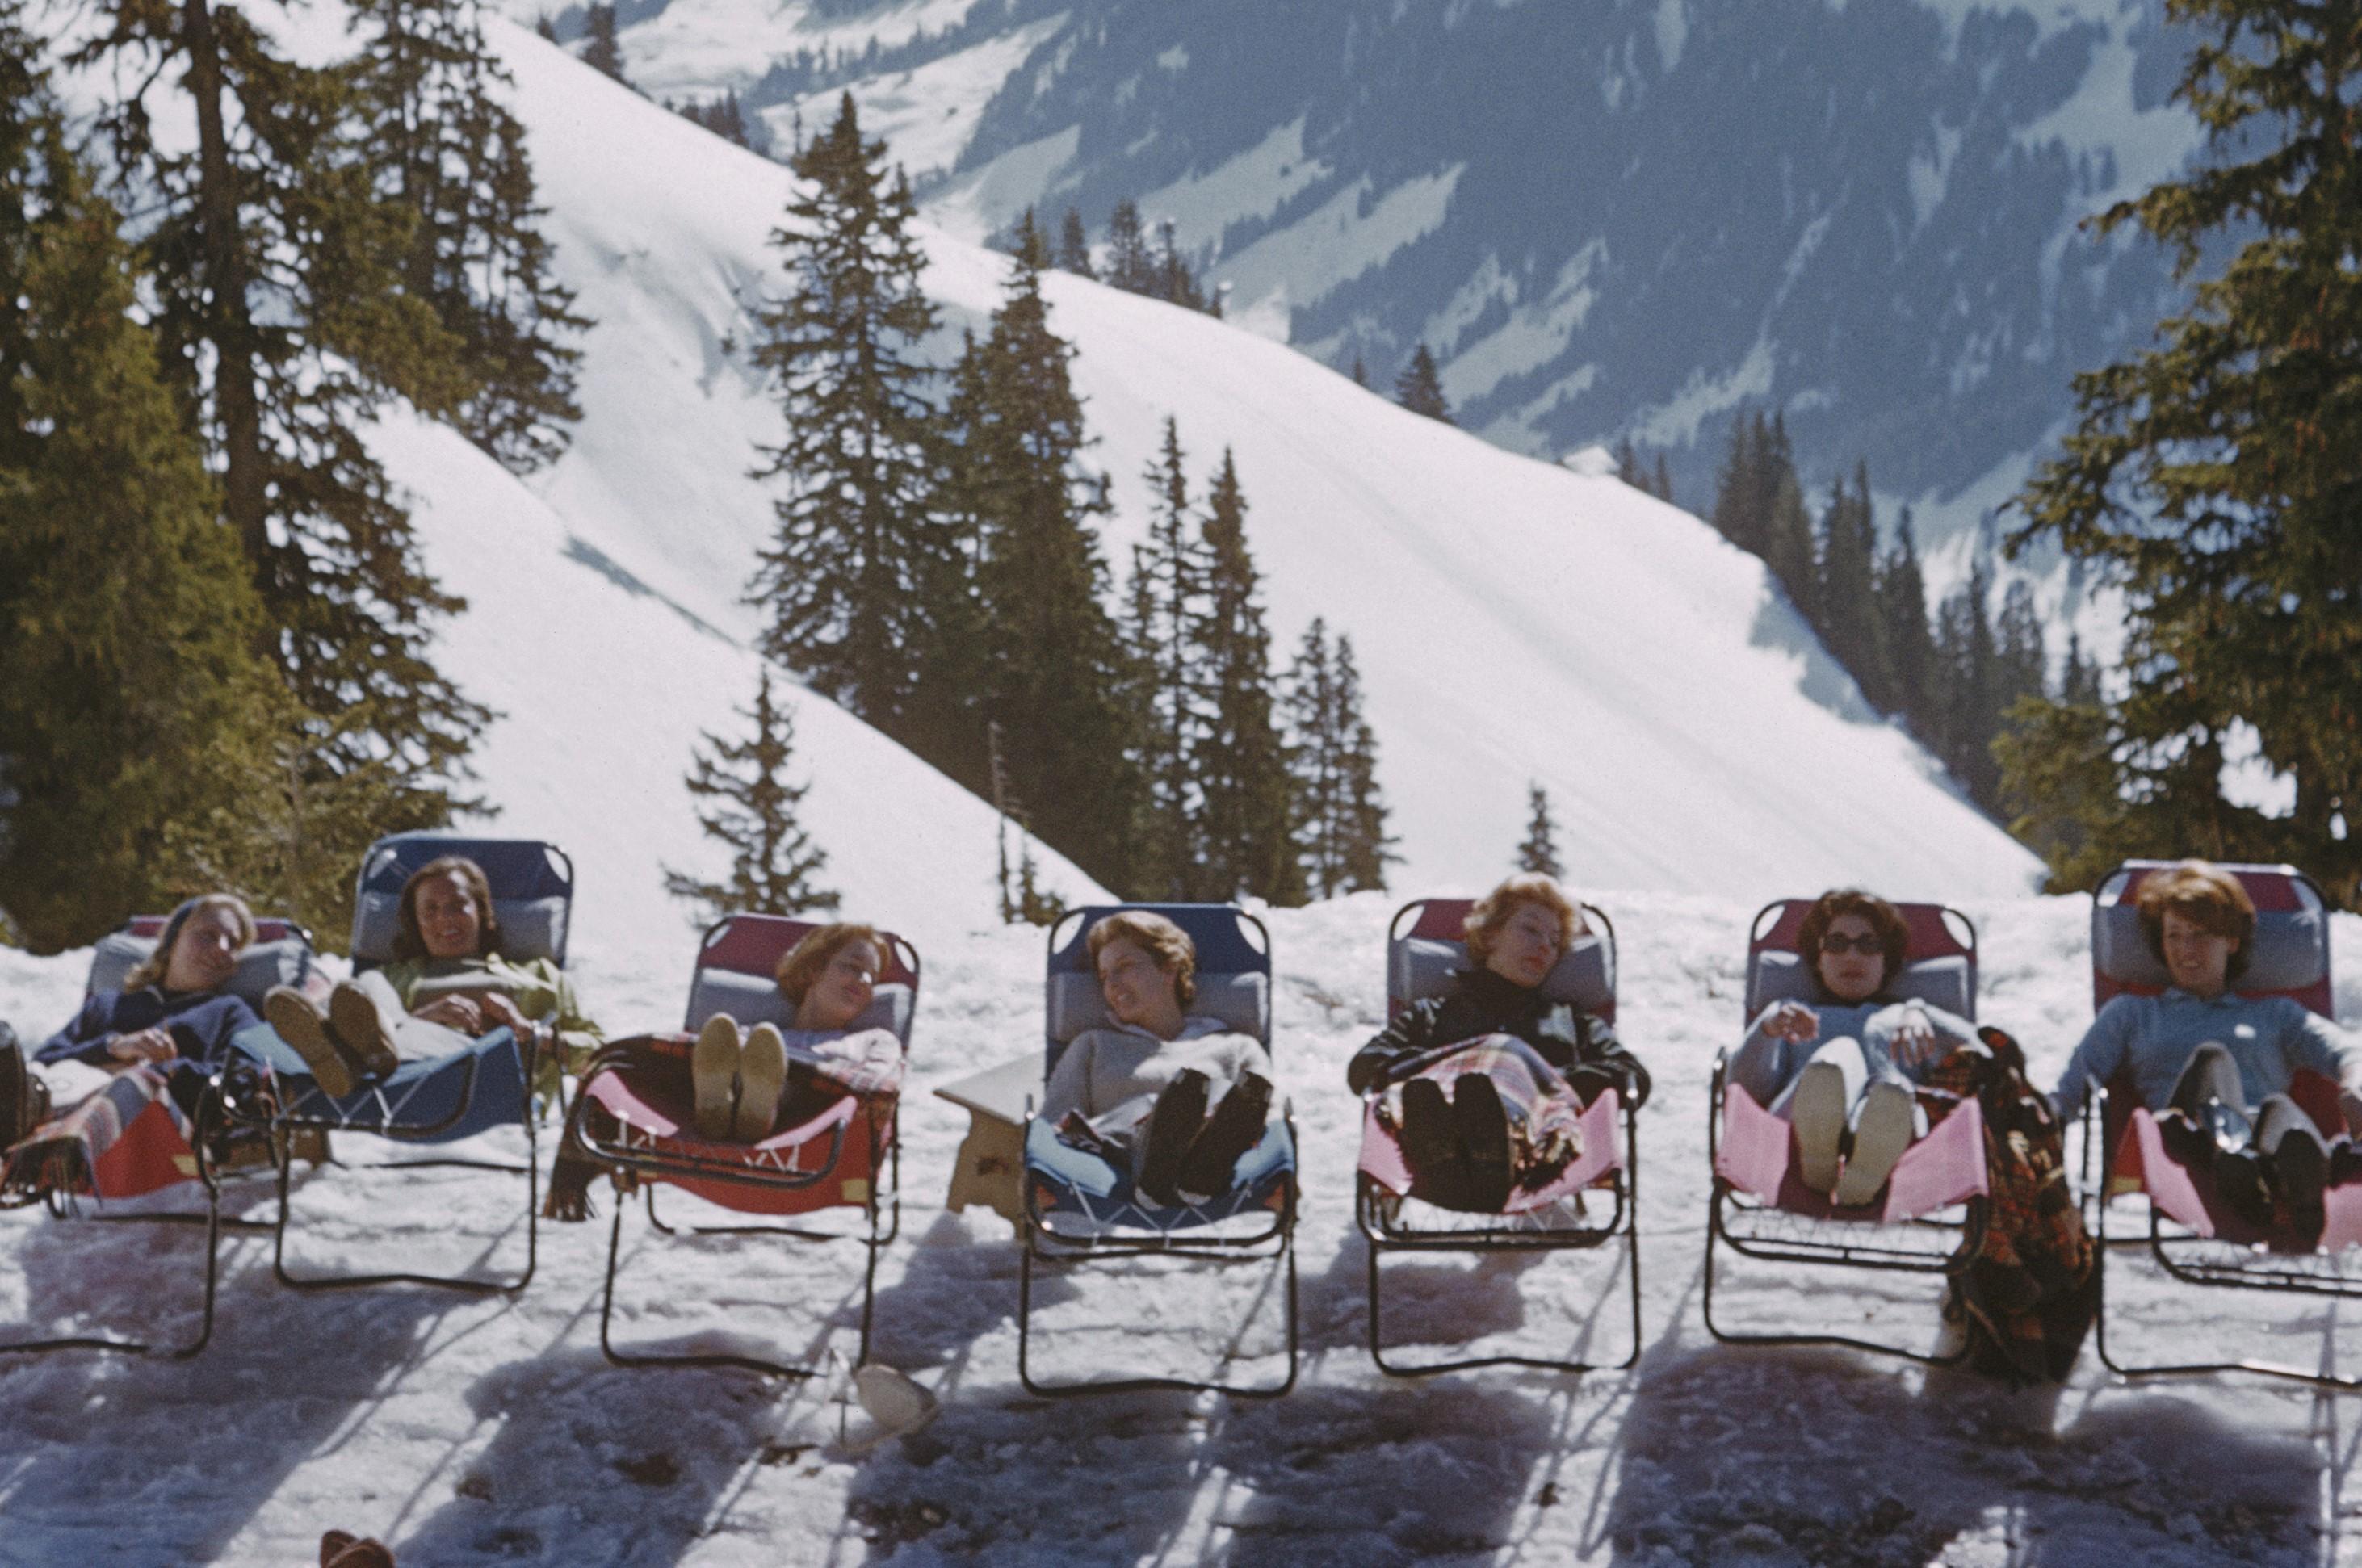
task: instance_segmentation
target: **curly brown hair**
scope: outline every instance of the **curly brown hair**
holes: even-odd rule
[[[1588,928],[1578,906],[1554,878],[1540,873],[1520,873],[1505,879],[1478,900],[1465,916],[1462,936],[1472,966],[1482,969],[1488,962],[1492,939],[1510,921],[1520,907],[1531,903],[1551,913],[1558,922],[1562,952]]]
[[[1904,965],[1909,942],[1907,924],[1893,904],[1860,889],[1830,889],[1816,900],[1805,914],[1797,938],[1797,947],[1816,985],[1819,985],[1819,961],[1822,943],[1836,919],[1855,914],[1868,921],[1882,946],[1884,965],[1878,988],[1882,991],[1900,973]]]
[[[2226,980],[2235,980],[2247,969],[2257,914],[2253,900],[2235,876],[2209,861],[2193,858],[2144,878],[2135,899],[2145,943],[2160,964],[2164,964],[2163,921],[2167,911],[2176,912],[2208,933],[2231,938],[2235,944],[2226,963]]]
[[[1104,947],[1116,940],[1128,940],[1141,947],[1174,983],[1175,1000],[1186,1009],[1196,998],[1194,944],[1185,931],[1168,918],[1149,911],[1123,910],[1100,919],[1089,931],[1087,945],[1095,967]]]
[[[420,928],[416,907],[419,891],[429,880],[456,876],[472,902],[479,922],[477,957],[497,956],[502,952],[502,933],[488,878],[479,864],[462,856],[441,856],[418,868],[405,882],[399,898],[397,912],[398,928],[392,942],[392,956],[397,960],[421,960],[430,955]]]
[[[775,972],[779,990],[791,1005],[800,1007],[811,987],[840,950],[856,941],[868,941],[878,954],[881,966],[888,962],[888,944],[879,932],[866,923],[836,922],[811,929],[779,961]]]

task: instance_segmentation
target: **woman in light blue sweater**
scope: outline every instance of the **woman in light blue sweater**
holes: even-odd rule
[[[1731,1065],[1732,1081],[1795,1126],[1801,1180],[1841,1206],[1867,1204],[1876,1196],[1900,1155],[1921,1129],[1912,1083],[1948,1052],[1976,1041],[1972,1022],[1919,1000],[1893,1001],[1884,994],[1904,966],[1909,934],[1894,906],[1858,889],[1826,892],[1808,911],[1799,933],[1798,950],[1814,985],[1814,1002],[1773,1001],[1754,1020]]]
[[[2362,1126],[2362,1040],[2285,996],[2242,998],[2229,988],[2246,969],[2256,917],[2253,903],[2235,877],[2210,863],[2193,860],[2144,880],[2136,897],[2144,939],[2172,981],[2158,996],[2117,995],[2103,1008],[2075,1052],[2053,1095],[2062,1119],[2080,1114],[2091,1089],[2127,1071],[2141,1102],[2156,1112],[2178,1111],[2213,1134],[2210,1159],[2223,1198],[2256,1224],[2268,1223],[2277,1185],[2300,1228],[2318,1231],[2330,1140],[2288,1094],[2295,1071],[2312,1068],[2339,1084],[2345,1126],[2330,1130],[2332,1135]]]

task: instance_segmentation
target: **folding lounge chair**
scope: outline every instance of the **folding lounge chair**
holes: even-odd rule
[[[668,1235],[677,1232],[657,1216],[657,1187],[670,1184],[724,1209],[777,1218],[852,1209],[862,1217],[860,1231],[825,1231],[768,1224],[694,1227],[696,1234],[771,1236],[807,1241],[860,1240],[866,1247],[857,1364],[868,1359],[877,1256],[900,1231],[900,1081],[844,1096],[753,1144],[707,1141],[689,1130],[693,1107],[689,1057],[694,1032],[717,1013],[727,1013],[744,1025],[789,1023],[788,1006],[775,981],[776,965],[813,927],[813,922],[744,912],[725,918],[706,932],[693,977],[682,1034],[620,1042],[599,1054],[586,1070],[569,1122],[575,1142],[594,1161],[646,1191],[651,1224]],[[613,1221],[601,1320],[601,1348],[612,1364],[626,1366],[730,1366],[797,1379],[812,1375],[814,1368],[727,1353],[647,1353],[619,1351],[611,1338],[624,1202],[619,1198]],[[850,1029],[889,1028],[900,1040],[907,1060],[921,966],[917,951],[899,936],[887,934],[887,971],[877,977],[872,1002]]]
[[[268,1094],[259,1099],[229,1099],[229,1115],[272,1127],[279,1156],[280,1205],[274,1243],[274,1269],[281,1283],[297,1289],[348,1288],[403,1283],[484,1295],[524,1289],[537,1267],[538,1137],[534,1095],[535,1051],[499,1027],[438,1058],[406,1060],[384,1078],[364,1081],[342,1099],[329,1096],[313,1078],[305,1061],[266,1024],[236,1036],[234,1047],[256,1064]],[[287,1265],[286,1244],[291,1220],[292,1161],[284,1156],[289,1134],[310,1132],[375,1135],[406,1144],[441,1145],[504,1127],[519,1127],[528,1145],[524,1164],[440,1156],[388,1163],[386,1169],[452,1168],[484,1170],[525,1177],[526,1255],[522,1271],[512,1276],[440,1275],[409,1271],[299,1276]],[[557,847],[535,840],[482,839],[433,833],[408,833],[382,838],[366,853],[359,877],[350,950],[356,974],[378,967],[392,959],[401,889],[413,874],[437,857],[463,855],[486,873],[508,958],[564,964],[573,891],[572,863]]]
[[[1261,1142],[1237,1162],[1231,1188],[1201,1205],[1159,1206],[1134,1191],[1128,1174],[1098,1156],[1065,1145],[1029,1103],[1024,1132],[1025,1161],[1019,1322],[1019,1372],[1023,1387],[1035,1395],[1058,1396],[1157,1389],[1217,1392],[1250,1397],[1279,1397],[1292,1388],[1297,1370],[1297,1269],[1293,1239],[1297,1207],[1295,1127],[1286,1111],[1273,1117]],[[1218,1263],[1272,1261],[1285,1269],[1286,1374],[1276,1385],[1259,1386],[1152,1376],[1050,1385],[1031,1372],[1032,1281],[1037,1267],[1166,1255]],[[1183,928],[1197,949],[1197,996],[1187,1008],[1270,1044],[1270,940],[1262,922],[1232,905],[1142,904],[1091,907],[1071,911],[1050,930],[1045,1002],[1044,1083],[1068,1043],[1087,1030],[1110,1025],[1086,938],[1098,920],[1127,909],[1161,914]]]
[[[216,1072],[199,1099],[194,1117],[185,1114],[152,1075],[119,1074],[98,1095],[105,1103],[89,1106],[85,1148],[103,1147],[80,1173],[82,1184],[74,1192],[53,1188],[8,1208],[41,1203],[53,1220],[203,1225],[205,1231],[204,1305],[198,1333],[178,1347],[106,1336],[73,1336],[0,1343],[0,1353],[79,1349],[191,1357],[206,1346],[213,1330],[222,1230],[269,1231],[274,1222],[222,1214],[223,1155],[231,1152],[237,1130],[224,1113],[226,1072]],[[290,921],[258,919],[256,941],[246,949],[226,988],[259,1009],[266,991],[281,984],[325,992],[326,982],[315,970],[310,933]],[[163,916],[138,916],[96,944],[84,995],[119,987],[132,967],[152,953],[168,920]],[[203,1184],[204,1211],[80,1212],[77,1198],[87,1196],[105,1202],[143,1197],[187,1182]],[[238,1143],[258,1155],[262,1145],[249,1132]]]
[[[2345,1183],[2324,1195],[2325,1225],[2316,1242],[2296,1233],[2284,1210],[2261,1231],[2222,1204],[2208,1169],[2180,1164],[2168,1152],[2154,1114],[2143,1104],[2127,1076],[2092,1092],[2084,1112],[2084,1190],[2092,1202],[2091,1227],[2099,1243],[2101,1297],[2095,1338],[2102,1363],[2121,1377],[2245,1371],[2332,1388],[2362,1388],[2362,1381],[2250,1358],[2200,1362],[2127,1364],[2110,1351],[2110,1306],[2124,1283],[2109,1288],[2110,1253],[2145,1245],[2167,1277],[2192,1286],[2351,1299],[2362,1298],[2362,1265],[2349,1249],[2362,1239],[2362,1184]],[[2235,988],[2243,996],[2288,996],[2323,1018],[2334,1018],[2330,960],[2330,923],[2321,889],[2302,872],[2285,865],[2227,865],[2258,910],[2248,965]],[[2170,979],[2142,937],[2135,896],[2144,878],[2177,863],[2130,860],[2110,874],[2094,894],[2092,931],[2095,1010],[2121,992],[2155,994]],[[2325,1133],[2334,1135],[2344,1125],[2336,1084],[2319,1074],[2300,1070],[2290,1092]],[[2109,1212],[2118,1200],[2145,1194],[2148,1210],[2147,1234],[2108,1231]],[[2112,1152],[2103,1185],[2089,1179],[2097,1150]]]
[[[1379,1120],[1375,1095],[1365,1103],[1357,1182],[1356,1219],[1367,1242],[1370,1349],[1380,1370],[1402,1377],[1497,1365],[1514,1365],[1575,1373],[1635,1364],[1641,1342],[1637,1196],[1637,1111],[1613,1088],[1598,1096],[1582,1115],[1582,1153],[1562,1176],[1542,1188],[1517,1194],[1500,1214],[1463,1215],[1408,1199],[1412,1176],[1393,1130]],[[1412,1365],[1388,1363],[1382,1342],[1382,1257],[1388,1252],[1526,1253],[1597,1248],[1623,1241],[1629,1284],[1630,1350],[1614,1364],[1500,1354]],[[1416,1001],[1447,993],[1468,963],[1462,933],[1470,899],[1415,900],[1397,911],[1389,926],[1386,979],[1389,1017]],[[1606,912],[1585,905],[1587,933],[1578,938],[1543,983],[1543,994],[1612,1022],[1615,1015],[1615,936]]]
[[[1937,1364],[1958,1364],[1968,1353],[1966,1342],[1943,1355],[1830,1331],[1760,1332],[1727,1330],[1715,1320],[1717,1248],[1765,1262],[1954,1278],[1976,1257],[1989,1213],[1982,1111],[1973,1097],[1954,1101],[1923,1089],[1920,1099],[1932,1125],[1899,1159],[1876,1207],[1841,1209],[1803,1184],[1797,1170],[1794,1130],[1727,1077],[1731,1050],[1717,1052],[1710,1087],[1709,1153],[1714,1170],[1701,1298],[1706,1328],[1722,1342],[1763,1345],[1837,1345]],[[1975,928],[1964,914],[1943,905],[1899,904],[1909,934],[1904,972],[1887,988],[1898,999],[1918,999],[1968,1019],[1975,1019],[1977,951]],[[1749,1021],[1774,999],[1811,999],[1812,985],[1795,944],[1812,900],[1791,900],[1766,906],[1752,922],[1741,1019]]]

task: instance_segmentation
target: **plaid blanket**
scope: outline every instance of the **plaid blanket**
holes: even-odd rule
[[[134,1197],[198,1176],[192,1122],[171,1092],[167,1075],[142,1065],[115,1075],[103,1088],[50,1118],[0,1156],[0,1194],[19,1200],[52,1192],[113,1198]]]
[[[1508,1122],[1513,1189],[1529,1192],[1548,1187],[1582,1155],[1582,1107],[1564,1077],[1529,1045],[1511,1034],[1499,1033],[1436,1047],[1400,1065],[1384,1095],[1382,1113],[1396,1130],[1401,1126],[1400,1085],[1413,1078],[1429,1078],[1449,1089],[1459,1077],[1475,1073],[1492,1078]]]
[[[2047,1099],[2026,1080],[2023,1053],[2013,1038],[1997,1029],[1981,1028],[1981,1045],[1959,1048],[1932,1067],[1923,1088],[1977,1099],[1982,1110],[1989,1180],[1989,1216],[1976,1255],[1952,1283],[1945,1314],[1968,1334],[1970,1366],[2016,1384],[2063,1380],[2071,1369],[2098,1306],[2094,1249],[2067,1184],[2062,1131]]]

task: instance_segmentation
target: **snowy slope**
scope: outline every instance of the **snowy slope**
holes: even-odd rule
[[[1054,274],[1045,281],[1056,328],[1079,346],[1075,372],[1118,507],[1108,554],[1120,571],[1143,524],[1146,490],[1137,478],[1174,415],[1200,485],[1230,446],[1250,500],[1249,538],[1267,579],[1274,638],[1283,656],[1315,615],[1354,637],[1408,886],[1471,885],[1501,869],[1520,834],[1529,779],[1551,790],[1577,878],[1589,885],[1771,895],[1842,879],[1876,878],[1901,893],[2023,891],[2036,869],[2032,857],[1948,791],[1919,748],[1872,719],[1755,563],[1693,518],[1604,478],[1520,458],[1402,411],[1280,345],[1195,315]],[[521,29],[496,34],[517,76],[560,269],[593,318],[575,448],[535,484],[576,534],[701,618],[741,636],[752,623],[738,595],[770,520],[768,494],[747,476],[755,444],[778,438],[778,415],[741,356],[758,290],[782,286],[765,241],[786,203],[789,175],[601,79]],[[928,231],[929,290],[947,308],[946,332],[980,322],[998,300],[1007,260]]]

